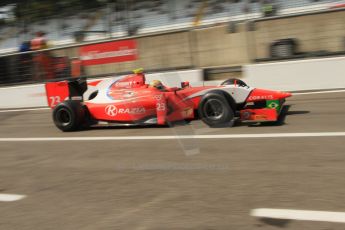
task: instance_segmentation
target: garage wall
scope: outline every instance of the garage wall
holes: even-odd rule
[[[195,65],[198,67],[221,66],[233,66],[240,65],[250,62],[249,57],[247,51],[247,39],[245,27],[245,23],[235,25],[235,31],[230,33],[229,29],[229,25],[227,24],[211,28],[201,29],[196,30],[191,32],[193,39],[194,51],[193,56],[194,54]]]
[[[319,14],[306,15],[294,17],[289,17],[269,20],[259,21],[255,22],[255,30],[253,34],[255,40],[256,58],[269,58],[269,46],[272,41],[285,38],[297,38],[300,45],[300,51],[307,52],[323,50],[332,51],[345,51],[344,43],[345,33],[345,11],[337,11],[335,12],[331,12]]]

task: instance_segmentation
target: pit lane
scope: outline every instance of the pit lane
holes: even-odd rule
[[[195,139],[110,141],[6,142],[0,142],[0,193],[26,194],[26,198],[19,201],[8,203],[0,203],[0,226],[4,229],[48,229],[91,229],[275,229],[279,226],[288,229],[344,229],[344,224],[322,222],[259,220],[249,215],[250,210],[257,208],[278,208],[335,211],[345,212],[344,198],[345,190],[343,177],[345,170],[345,137],[286,137],[288,138]],[[56,129],[51,121],[51,112],[46,110],[0,113],[0,138],[37,137],[86,137],[192,135],[213,135],[323,132],[345,132],[345,92],[327,94],[299,95],[288,100],[289,109],[280,126],[263,125],[255,126],[239,125],[233,128],[219,129],[210,129],[198,120],[188,124],[178,124],[172,128],[162,127],[133,127],[99,128],[73,133],[63,133]]]

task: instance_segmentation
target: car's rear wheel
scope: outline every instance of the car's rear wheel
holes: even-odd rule
[[[205,123],[211,127],[229,127],[233,126],[234,122],[234,112],[229,103],[226,99],[222,94],[214,93],[205,96],[202,100],[199,107],[198,112],[199,116],[202,120]]]
[[[56,106],[53,111],[53,120],[56,127],[65,132],[70,131],[74,131],[80,129],[85,119],[85,110],[80,102],[76,101],[64,101]]]

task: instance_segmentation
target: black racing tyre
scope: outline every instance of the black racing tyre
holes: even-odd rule
[[[81,128],[82,125],[85,119],[85,110],[82,105],[79,101],[74,101],[68,100],[59,104],[54,108],[53,113],[53,120],[56,127],[65,132],[71,131],[75,131]]]
[[[198,109],[198,114],[202,121],[211,127],[229,127],[233,126],[234,122],[234,111],[227,100],[226,99],[221,93],[209,93],[203,97]]]

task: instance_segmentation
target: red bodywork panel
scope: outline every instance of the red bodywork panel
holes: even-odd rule
[[[194,118],[194,104],[188,100],[184,101],[180,94],[174,91],[167,91],[163,92],[155,88],[149,88],[145,85],[143,88],[125,89],[110,90],[108,94],[114,101],[110,101],[107,103],[94,103],[91,101],[86,101],[85,104],[88,108],[92,116],[97,120],[126,122],[140,121],[152,117],[157,117],[157,124],[164,124],[168,121],[173,121]]]
[[[279,115],[276,109],[263,108],[261,109],[245,109],[240,111],[240,119],[244,121],[257,121],[255,122],[264,121],[275,121],[277,120]]]
[[[157,124],[165,124],[169,122],[186,119],[194,119],[194,110],[198,105],[195,100],[185,100],[185,98],[198,91],[206,89],[204,88],[187,88],[183,89],[166,87],[162,90],[148,86],[145,82],[145,77],[141,74],[134,74],[125,77],[111,84],[107,90],[106,95],[109,99],[102,103],[91,101],[86,101],[85,104],[88,108],[92,117],[97,120],[122,122],[123,123],[139,122],[151,118],[157,118]],[[94,86],[98,84],[92,83]]]
[[[61,102],[63,102],[69,95],[69,89],[67,81],[62,81],[60,82],[49,82],[45,84],[46,93],[48,106],[52,108],[56,107],[55,106]]]
[[[278,110],[274,108],[264,108],[246,109],[246,108],[240,111],[240,119],[243,121],[259,122],[266,121],[277,121],[279,116],[280,111],[276,111]],[[246,101],[248,103],[255,102],[260,102],[270,100],[275,100],[280,101],[279,103],[285,99],[286,98],[291,96],[291,93],[276,91],[261,89],[254,89],[249,95]]]

